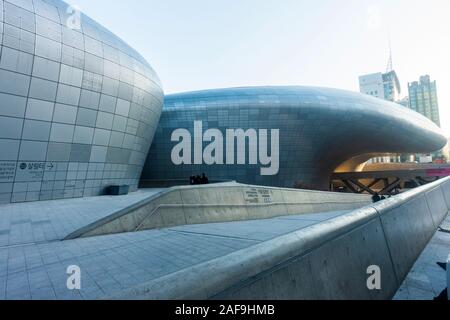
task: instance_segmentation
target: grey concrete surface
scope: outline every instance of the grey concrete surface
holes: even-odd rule
[[[122,292],[113,298],[126,299],[285,299],[291,298],[318,299],[392,299],[416,261],[431,239],[447,214],[449,209],[442,194],[450,183],[450,177],[373,205],[339,216],[334,219],[304,228],[228,255],[151,281]],[[367,284],[368,275],[366,269],[371,266],[379,266],[382,273],[382,286],[380,290],[369,290]],[[429,206],[430,199],[441,202]],[[237,227],[236,231],[238,236],[242,234]]]
[[[450,233],[438,231],[434,236],[430,243],[421,255],[410,272],[395,296],[393,300],[431,300],[440,295],[443,290],[448,286],[446,272],[436,264],[439,262],[446,263],[450,254]],[[446,219],[442,224],[442,228],[450,231],[450,215]]]
[[[242,221],[238,223],[218,223],[195,225],[190,225],[171,228],[168,229],[182,233],[189,234],[193,233],[214,236],[257,241],[266,241],[272,239],[281,235],[286,234],[314,225],[318,223],[342,215],[348,211],[339,211],[337,212],[329,212],[295,216],[289,216],[272,219]]]
[[[146,231],[39,244],[16,246],[0,248],[0,299],[65,299],[100,299],[119,294],[124,290],[132,288],[140,284],[216,259],[294,231],[322,222],[347,212],[334,212],[305,216],[269,219],[253,223],[239,222],[181,227],[170,229]],[[78,291],[69,291],[66,286],[67,277],[66,270],[69,265],[78,265],[82,272],[82,289]]]
[[[450,179],[448,178],[429,185],[418,188],[394,198],[385,201],[374,206],[379,213],[392,258],[395,267],[395,271],[399,281],[402,282],[409,273],[412,267],[437,230],[447,214],[449,209],[444,199],[441,189],[450,183]]]
[[[360,267],[365,261],[379,265],[385,270],[391,270],[388,275],[393,273],[386,244],[383,240],[380,222],[377,218],[377,212],[372,208],[364,208],[272,239],[228,255],[151,281],[120,293],[112,298],[123,299],[257,299],[282,299],[287,297],[308,299],[365,298],[381,298],[396,290],[395,278],[387,281],[391,286],[381,293],[369,293],[366,287],[366,268]]]
[[[48,201],[14,204],[8,204],[0,205],[0,247],[37,243],[42,243],[64,239],[67,235],[80,228],[91,223],[148,198],[161,191],[157,189],[145,189],[125,196],[113,197],[108,196]]]
[[[164,229],[41,243],[11,245],[0,247],[0,299],[183,299],[351,299],[388,299],[392,298],[432,236],[449,208],[444,212],[442,203],[427,204],[429,200],[445,202],[445,193],[450,182],[448,178],[388,200],[356,210],[295,215],[290,214],[272,219],[178,226]],[[366,285],[367,277],[366,268],[371,265],[379,265],[383,273],[383,286],[381,291],[369,291]],[[67,290],[67,268],[74,264],[81,268],[81,291]]]
[[[264,219],[288,215],[306,214],[320,212],[357,209],[371,203],[370,195],[348,194],[292,189],[274,188],[246,185],[235,183],[220,183],[204,186],[192,186],[171,188],[137,205],[103,218],[72,233],[66,239],[95,236],[172,227],[186,225]]]

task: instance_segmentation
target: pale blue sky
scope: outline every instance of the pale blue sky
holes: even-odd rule
[[[210,0],[129,0],[125,1],[97,0],[70,0],[87,14],[121,37],[144,56],[156,70],[162,81],[166,93],[222,87],[258,85],[307,85],[333,87],[358,91],[358,75],[386,70],[390,36],[392,44],[394,63],[402,84],[403,95],[407,95],[407,82],[418,80],[419,76],[426,74],[437,80],[442,122],[446,132],[450,136],[450,39],[450,0]]]

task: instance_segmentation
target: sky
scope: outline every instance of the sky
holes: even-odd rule
[[[71,0],[67,2],[77,6],[85,13],[109,29],[142,54],[157,72],[163,83],[165,93],[238,86],[277,85],[301,85],[331,87],[359,91],[358,77],[363,74],[386,71],[389,55],[389,43],[391,43],[394,69],[398,72],[402,87],[402,96],[408,96],[407,82],[418,81],[421,75],[429,74],[437,82],[442,126],[450,138],[450,18],[450,0],[206,0],[129,0],[125,1],[97,0]]]

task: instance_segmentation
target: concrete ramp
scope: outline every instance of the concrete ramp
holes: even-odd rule
[[[366,195],[348,194],[253,186],[234,183],[223,183],[214,185],[196,186],[186,186],[167,189],[140,203],[124,209],[112,215],[101,219],[70,234],[66,240],[79,238],[165,228],[186,225],[264,219],[282,216],[357,209],[371,203],[371,197]]]
[[[82,228],[95,222],[110,216],[117,212],[140,204],[160,193],[164,189],[147,189],[134,192],[124,196],[105,196],[71,199],[67,199],[10,204],[0,205],[0,249],[8,247],[35,244],[39,244],[63,240],[70,234]]]
[[[113,297],[117,299],[295,299],[391,299],[434,234],[450,210],[450,177],[422,187],[374,205],[368,206],[323,222],[232,253],[228,255],[194,266],[138,286]],[[369,276],[368,271],[378,267],[381,272],[381,290],[370,290],[367,284]]]

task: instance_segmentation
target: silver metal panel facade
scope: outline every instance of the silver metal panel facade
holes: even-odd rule
[[[161,114],[163,95],[160,82],[155,72],[141,56],[116,36],[86,16],[81,14],[80,28],[72,26],[74,13],[65,3],[58,0],[0,0],[0,203],[45,200],[100,195],[110,184],[126,184],[131,186],[131,190],[136,190],[145,160]]]
[[[213,90],[172,95],[166,96],[162,117],[143,174],[143,181],[180,179],[188,180],[190,176],[205,173],[213,180],[236,180],[243,183],[282,187],[292,187],[298,184],[328,188],[330,175],[342,163],[356,156],[375,153],[405,153],[430,152],[442,148],[446,142],[445,136],[437,126],[423,116],[400,105],[357,93],[334,89],[303,87],[256,87]],[[194,121],[202,121],[204,130],[211,128],[218,129],[223,133],[228,129],[279,129],[280,168],[277,175],[263,177],[260,173],[261,165],[174,165],[171,159],[171,152],[177,143],[171,141],[171,136],[175,129],[184,128],[194,135]],[[203,142],[203,147],[209,144]]]

